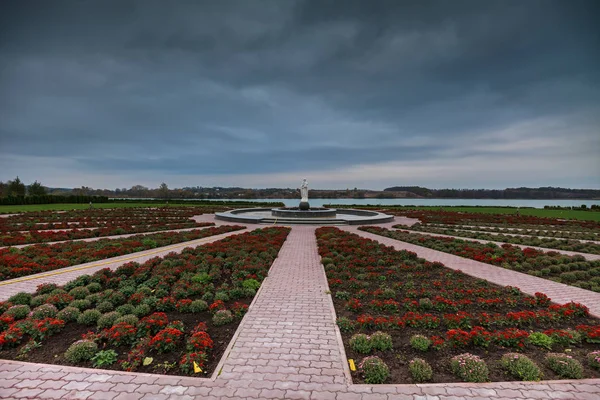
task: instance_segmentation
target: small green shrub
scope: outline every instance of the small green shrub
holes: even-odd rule
[[[586,358],[588,363],[592,368],[600,370],[600,350],[596,351],[594,351],[587,354]]]
[[[336,320],[336,323],[341,331],[344,332],[351,332],[355,330],[355,326],[356,326],[355,322],[345,317],[341,317]]]
[[[33,297],[30,303],[30,307],[32,307],[34,308],[46,303],[47,298],[51,295],[47,294],[42,294]]]
[[[469,353],[463,353],[452,358],[450,366],[453,373],[465,382],[485,382],[489,380],[489,371],[485,362],[480,358]]]
[[[548,350],[551,350],[554,342],[552,338],[549,336],[543,333],[539,332],[534,332],[530,334],[527,341],[533,345],[544,348]]]
[[[43,304],[33,309],[30,314],[31,318],[35,319],[54,318],[57,316],[58,310],[54,305],[50,304]]]
[[[80,300],[74,300],[70,302],[68,306],[77,308],[81,311],[83,311],[92,307],[92,303],[88,300],[86,299],[82,299]]]
[[[5,313],[6,314],[12,316],[15,320],[19,320],[24,319],[28,316],[31,311],[30,307],[29,306],[20,304],[21,305],[15,305],[9,308]]]
[[[146,304],[139,304],[141,305],[136,306],[133,311],[133,315],[138,316],[136,317],[141,318],[151,313],[151,307]]]
[[[82,313],[78,318],[77,321],[79,324],[88,325],[95,325],[102,314],[101,313],[101,312],[96,309],[90,309],[92,310],[87,310]]]
[[[433,308],[433,304],[431,300],[428,298],[423,298],[419,299],[419,305],[420,309],[425,310],[430,310]]]
[[[101,350],[96,353],[91,359],[95,367],[109,366],[113,364],[117,361],[117,354],[114,350],[110,349],[111,350]]]
[[[551,353],[546,356],[545,360],[548,367],[552,370],[558,375],[563,378],[572,379],[579,379],[583,378],[583,367],[579,361],[566,354],[560,353]]]
[[[120,316],[120,314],[119,313],[115,311],[111,311],[100,316],[97,321],[97,326],[99,329],[110,328]]]
[[[233,316],[230,310],[218,310],[214,315],[212,319],[213,324],[217,326],[219,326],[227,324],[233,321]]]
[[[348,292],[344,291],[337,291],[335,295],[336,300],[337,299],[344,300],[348,300],[351,296],[352,295]]]
[[[208,291],[202,295],[201,300],[202,300],[208,303],[212,303],[214,298],[214,294],[212,292]]]
[[[247,279],[243,282],[242,283],[242,287],[245,289],[251,289],[255,291],[257,291],[260,286],[260,282],[255,279]]]
[[[381,384],[385,382],[390,375],[389,367],[379,357],[371,356],[363,359],[359,365],[359,370],[362,374],[364,379],[367,384]]]
[[[12,303],[14,305],[29,305],[33,297],[31,294],[24,292],[20,292],[8,298],[8,302]]]
[[[80,310],[74,307],[69,307],[69,306],[61,310],[57,313],[57,318],[62,320],[66,322],[71,322],[76,321],[80,314],[81,314]]]
[[[96,282],[93,282],[89,284],[85,287],[89,290],[90,293],[97,293],[101,291],[102,290],[102,286],[101,284]]]
[[[51,283],[44,283],[39,285],[38,285],[36,290],[36,294],[40,295],[43,294],[49,294],[53,291],[59,287],[55,284]]]
[[[79,340],[71,345],[64,353],[64,358],[68,361],[72,363],[77,363],[90,360],[94,356],[98,350],[98,346],[95,342],[86,340]]]
[[[419,358],[415,358],[409,362],[409,370],[411,374],[413,380],[418,383],[424,382],[431,381],[433,374],[432,367],[424,360]]]
[[[133,314],[133,310],[135,310],[135,306],[132,304],[123,304],[123,305],[116,308],[115,311],[122,315]]]
[[[136,316],[132,314],[127,314],[122,316],[121,316],[115,320],[114,324],[118,324],[124,322],[131,325],[137,325],[139,318]]]
[[[539,381],[543,376],[543,375],[538,366],[529,358],[523,354],[513,353],[506,353],[501,359],[501,363],[503,368],[508,371],[510,375],[523,381]]]
[[[229,296],[226,292],[222,291],[217,291],[215,295],[214,300],[216,301],[220,300],[224,302],[228,302],[230,300]]]
[[[327,257],[323,257],[321,261],[323,266],[326,266],[330,264],[333,264],[333,260],[331,258]]]
[[[372,349],[372,345],[369,336],[365,334],[360,333],[354,335],[350,338],[349,343],[352,349],[357,352],[363,354],[369,354]]]
[[[195,313],[199,313],[208,310],[208,304],[206,301],[202,300],[194,300],[190,306],[190,312]]]
[[[423,335],[418,334],[416,335],[411,336],[410,341],[411,346],[415,349],[421,351],[425,352],[426,351],[430,348],[431,344],[432,343],[430,339]]]
[[[388,334],[380,331],[377,331],[370,336],[371,347],[376,350],[382,351],[391,350],[393,347],[392,337]]]
[[[99,303],[98,303],[96,307],[97,310],[102,313],[106,313],[114,310],[114,307],[112,303],[108,301],[103,301]]]
[[[90,295],[90,292],[88,288],[79,286],[74,288],[69,291],[69,294],[74,297],[73,298],[77,300],[84,299],[89,295]]]

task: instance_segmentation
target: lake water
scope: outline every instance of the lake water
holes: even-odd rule
[[[501,206],[542,208],[547,205],[552,206],[570,207],[575,206],[579,207],[584,203],[588,208],[593,204],[600,205],[600,200],[525,200],[481,199],[371,199],[313,199],[309,198],[310,207],[321,207],[325,204],[356,205],[362,206],[369,205],[405,205],[428,206]],[[293,207],[298,205],[300,199],[254,199],[248,201],[282,202],[287,207]],[[242,201],[235,199],[217,199],[225,201],[229,200],[234,201]]]

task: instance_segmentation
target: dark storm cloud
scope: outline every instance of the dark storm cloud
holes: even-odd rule
[[[0,3],[0,157],[5,181],[29,166],[31,179],[50,181],[34,160],[71,160],[78,171],[135,176],[226,174],[233,175],[333,170],[380,163],[446,162],[450,165],[476,155],[530,159],[573,156],[572,185],[599,185],[598,142],[600,99],[600,33],[596,21],[600,8],[597,1],[314,1],[175,1],[9,1]],[[519,176],[505,176],[495,181],[499,186],[518,184]],[[433,176],[426,182],[439,188],[446,182]],[[552,184],[554,170],[548,170],[542,182]],[[561,155],[565,141],[571,148]],[[472,186],[467,179],[461,186]]]

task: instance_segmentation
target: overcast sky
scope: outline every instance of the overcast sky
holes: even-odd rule
[[[171,187],[198,186],[297,187],[305,177],[312,188],[383,188],[396,185],[419,185],[434,188],[500,188],[522,186],[554,186],[600,189],[600,4],[597,0],[352,1],[224,0],[206,1],[42,1],[8,0],[0,2],[0,181],[20,177],[26,184],[37,180],[48,186],[110,188],[143,185],[156,188],[163,181]]]

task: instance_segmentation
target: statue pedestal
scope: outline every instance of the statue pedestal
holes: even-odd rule
[[[310,206],[308,202],[306,201],[301,201],[299,205],[299,209],[302,210],[309,210]]]

